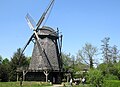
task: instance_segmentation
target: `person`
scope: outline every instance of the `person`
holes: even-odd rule
[[[70,84],[72,87],[72,77],[70,80]]]
[[[82,83],[84,86],[85,82],[85,77],[83,77],[82,79]]]
[[[75,80],[75,85],[77,85],[77,82]]]

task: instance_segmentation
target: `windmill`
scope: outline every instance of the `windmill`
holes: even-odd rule
[[[44,13],[42,15],[37,24],[36,24],[32,18],[29,14],[26,15],[26,19],[28,24],[30,28],[31,29],[33,30],[33,34],[32,34],[24,48],[23,47],[22,53],[23,55],[23,53],[31,41],[35,42],[34,43],[34,46],[32,56],[28,70],[27,69],[26,74],[24,71],[23,75],[27,74],[26,75],[26,79],[29,80],[42,80],[40,81],[46,80],[47,83],[48,79],[52,81],[53,83],[57,83],[61,81],[61,77],[62,65],[61,53],[62,41],[62,35],[59,34],[59,30],[57,28],[57,31],[56,31],[50,27],[46,26],[41,26],[42,22],[44,21],[46,16],[52,7],[54,2],[54,0],[51,0],[51,1]]]

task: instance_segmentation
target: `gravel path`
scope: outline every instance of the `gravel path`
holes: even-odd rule
[[[57,85],[53,85],[52,87],[63,87],[63,85],[59,84],[55,84]]]

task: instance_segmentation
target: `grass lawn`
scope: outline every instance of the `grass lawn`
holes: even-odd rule
[[[106,80],[105,83],[105,85],[103,86],[108,87],[120,87],[120,80]]]
[[[84,85],[80,83],[79,85],[74,85],[74,82],[72,87],[89,87],[89,84],[84,84]],[[66,85],[62,87],[71,87],[70,84],[71,83],[61,83]]]
[[[23,83],[22,87],[56,87],[52,85],[52,84],[44,82],[38,82],[30,81],[27,81],[23,82]],[[104,86],[105,87],[120,87],[120,80],[106,80]],[[0,87],[20,87],[20,82],[0,82]],[[72,87],[91,87],[89,86],[91,85],[87,84],[82,85],[84,84],[80,84],[78,85],[73,85]],[[65,83],[66,86],[64,87],[71,87],[70,84],[69,83]],[[60,87],[62,87],[61,85]]]
[[[81,85],[72,86],[75,87],[89,87],[89,85],[87,84],[84,85],[80,84]]]
[[[120,87],[120,80],[106,80],[104,83],[103,87]],[[94,86],[90,86],[90,84],[86,84],[82,85],[84,84],[78,84],[80,85],[75,85],[72,87],[96,87]],[[70,87],[70,84],[68,83],[66,83],[66,87]]]
[[[55,87],[49,83],[43,82],[36,82],[30,81],[32,82],[28,81],[27,81],[23,82],[23,83],[22,87]],[[20,82],[0,82],[0,87],[20,87]],[[86,83],[85,85],[79,84],[81,85],[72,86],[75,87],[89,87]],[[70,87],[71,86],[67,83],[66,82],[66,87]],[[60,85],[60,87],[61,87],[61,86]]]
[[[25,83],[24,81],[22,87],[51,87],[52,85],[48,83],[42,82],[29,82],[25,81]],[[20,82],[0,82],[0,87],[20,87]]]

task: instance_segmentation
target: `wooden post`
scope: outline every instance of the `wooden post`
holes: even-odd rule
[[[17,83],[19,78],[19,77],[17,72]]]
[[[69,81],[69,76],[67,74],[67,84]]]
[[[25,81],[25,76],[28,71],[23,70],[23,81]]]
[[[20,87],[22,87],[22,82],[23,84],[22,80],[23,82],[22,77],[20,77]]]
[[[44,71],[44,73],[46,77],[46,82],[48,82],[48,75],[49,75],[48,71]]]

